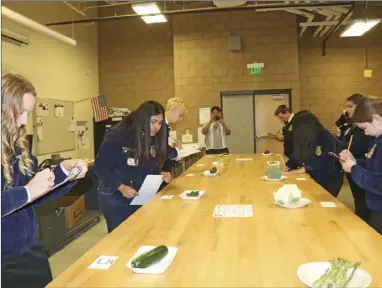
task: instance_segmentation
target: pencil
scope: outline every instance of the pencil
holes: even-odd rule
[[[281,154],[279,155],[282,161],[284,166],[286,166],[285,162]]]
[[[336,127],[339,129],[346,124],[342,124],[342,125]]]
[[[347,150],[349,150],[351,146],[353,138],[354,135],[351,135],[349,143]]]

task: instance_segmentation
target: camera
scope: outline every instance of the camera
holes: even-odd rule
[[[220,120],[220,116],[216,115],[217,116],[214,116],[213,120],[216,121]]]

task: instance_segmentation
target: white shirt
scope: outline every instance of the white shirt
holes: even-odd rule
[[[294,116],[294,113],[292,113],[288,120],[288,123],[290,123]]]

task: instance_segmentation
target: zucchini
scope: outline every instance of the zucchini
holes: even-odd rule
[[[210,170],[211,175],[212,174],[215,174],[217,172],[217,168],[216,167],[212,167]]]
[[[156,263],[163,259],[168,253],[168,249],[166,246],[162,245],[148,251],[144,253],[132,260],[131,266],[134,268],[147,268],[147,267]]]

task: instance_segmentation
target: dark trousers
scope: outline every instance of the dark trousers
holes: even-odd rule
[[[351,176],[351,174],[347,173],[346,175],[349,183],[354,200],[355,210],[355,214],[360,217],[360,218],[366,222],[370,221],[369,220],[370,214],[370,210],[367,205],[366,202],[366,195],[364,190],[355,183]]]
[[[52,276],[47,255],[44,249],[41,245],[36,245],[24,253],[14,258],[5,260],[1,259],[1,286],[8,288],[43,288],[52,281]]]
[[[228,153],[229,155],[229,151],[228,148],[223,148],[225,149],[212,149],[206,150],[206,154],[217,154]]]
[[[105,218],[107,223],[108,233],[110,233],[123,222],[129,217],[137,211],[141,206],[130,205],[131,199],[124,198],[121,193],[117,192],[113,193],[106,193],[99,190],[99,198],[100,202],[101,210]]]
[[[382,212],[374,211],[375,210],[370,210],[370,216],[368,224],[379,233],[382,234]]]
[[[337,197],[342,187],[343,183],[343,174],[338,174],[322,181],[317,181],[318,185],[319,184],[332,195],[332,196]]]

